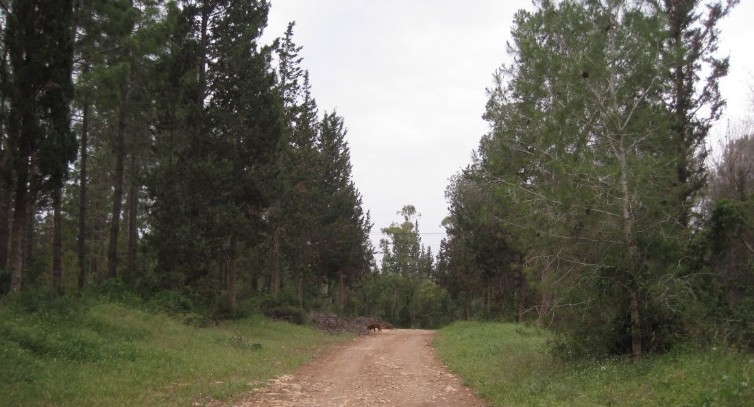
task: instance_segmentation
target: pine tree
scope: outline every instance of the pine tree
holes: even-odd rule
[[[206,1],[187,5],[178,21],[167,68],[176,75],[177,88],[161,87],[166,98],[175,97],[177,111],[161,110],[158,144],[165,147],[163,160],[152,176],[150,192],[154,198],[155,229],[151,240],[158,256],[158,273],[164,287],[191,286],[206,293],[209,300],[224,292],[227,297],[227,306],[232,313],[235,307],[238,257],[243,249],[257,245],[266,231],[265,216],[277,176],[275,165],[282,126],[281,103],[275,89],[275,78],[271,66],[271,48],[258,46],[258,40],[265,25],[269,4],[263,1],[238,3]],[[176,220],[176,212],[184,215]]]
[[[363,212],[361,196],[352,179],[352,169],[348,144],[345,140],[347,132],[345,128],[343,118],[333,112],[325,114],[320,124],[320,133],[318,149],[322,161],[321,184],[317,199],[321,212],[317,219],[318,234],[315,243],[317,254],[318,277],[323,281],[336,282],[339,288],[338,303],[341,310],[345,308],[347,299],[347,287],[351,285],[369,270],[372,257],[368,236],[372,226],[369,222],[369,214]]]
[[[59,191],[67,174],[68,164],[74,159],[76,148],[75,139],[70,130],[70,114],[69,107],[73,92],[71,76],[73,51],[72,21],[73,9],[71,0],[52,2],[26,1],[12,1],[7,21],[6,45],[8,50],[12,78],[9,85],[10,107],[8,126],[7,148],[12,157],[13,176],[15,185],[11,247],[11,292],[17,292],[21,290],[22,250],[24,238],[31,230],[27,215],[35,211],[37,193],[52,193],[54,197],[59,197]],[[61,202],[56,198],[56,207]]]
[[[273,231],[269,245],[273,248],[273,256],[271,290],[274,296],[278,295],[285,268],[293,269],[299,306],[304,306],[305,281],[312,279],[312,265],[314,261],[314,253],[312,243],[315,238],[315,228],[318,209],[313,198],[320,185],[321,164],[316,145],[319,128],[317,106],[311,94],[308,72],[301,67],[302,58],[298,55],[302,47],[293,43],[293,33],[294,23],[290,23],[282,40],[278,47],[278,87],[283,100],[285,126],[278,161],[280,172],[279,187],[271,218]]]

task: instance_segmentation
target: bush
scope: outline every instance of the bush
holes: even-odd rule
[[[163,291],[153,295],[150,300],[150,306],[161,312],[164,312],[171,315],[190,313],[198,312],[198,308],[190,296],[176,291]]]
[[[282,306],[273,307],[263,311],[264,315],[272,319],[285,321],[299,325],[303,325],[306,321],[306,312],[301,308],[288,305],[280,305]]]
[[[82,303],[68,296],[60,295],[51,290],[41,289],[26,289],[17,294],[6,296],[3,300],[3,304],[9,308],[14,314],[27,314],[35,316],[62,317],[71,317],[76,315],[82,310]]]
[[[264,315],[270,318],[289,322],[300,325],[306,324],[306,311],[302,308],[294,304],[294,299],[285,297],[275,298],[271,296],[265,296],[257,299],[256,303],[259,310]]]

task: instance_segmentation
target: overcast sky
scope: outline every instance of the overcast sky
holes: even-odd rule
[[[448,212],[444,194],[450,177],[468,164],[481,136],[489,129],[481,118],[487,100],[485,89],[491,85],[493,71],[509,60],[505,51],[514,14],[519,8],[531,8],[531,0],[271,0],[272,6],[265,38],[282,36],[289,21],[296,21],[293,40],[302,47],[303,68],[309,70],[312,87],[320,112],[336,110],[345,120],[355,183],[363,196],[365,209],[370,211],[374,224],[372,240],[377,248],[381,229],[401,219],[396,213],[406,204],[413,204],[421,215],[419,222],[422,241],[437,254],[444,231],[440,224]],[[723,41],[720,51],[731,55],[731,73],[722,83],[723,94],[728,100],[728,119],[745,119],[751,111],[751,89],[754,84],[754,59],[752,51],[754,0],[744,0],[722,25]],[[715,133],[723,133],[722,124]]]

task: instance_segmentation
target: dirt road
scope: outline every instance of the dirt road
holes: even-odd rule
[[[385,331],[360,337],[349,343],[341,345],[325,356],[299,369],[291,375],[281,376],[235,405],[242,406],[470,406],[483,406],[487,404],[478,399],[441,365],[435,356],[435,350],[430,346],[434,332],[425,330],[398,330],[383,330]]]

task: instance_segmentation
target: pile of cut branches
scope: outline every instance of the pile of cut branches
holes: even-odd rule
[[[344,319],[334,313],[318,311],[313,311],[309,313],[309,318],[313,323],[317,329],[332,334],[337,333],[348,332],[363,335],[369,333],[367,326],[374,324],[379,324],[387,328],[392,328],[392,326],[378,318],[372,317],[364,317],[362,316],[348,319]]]

